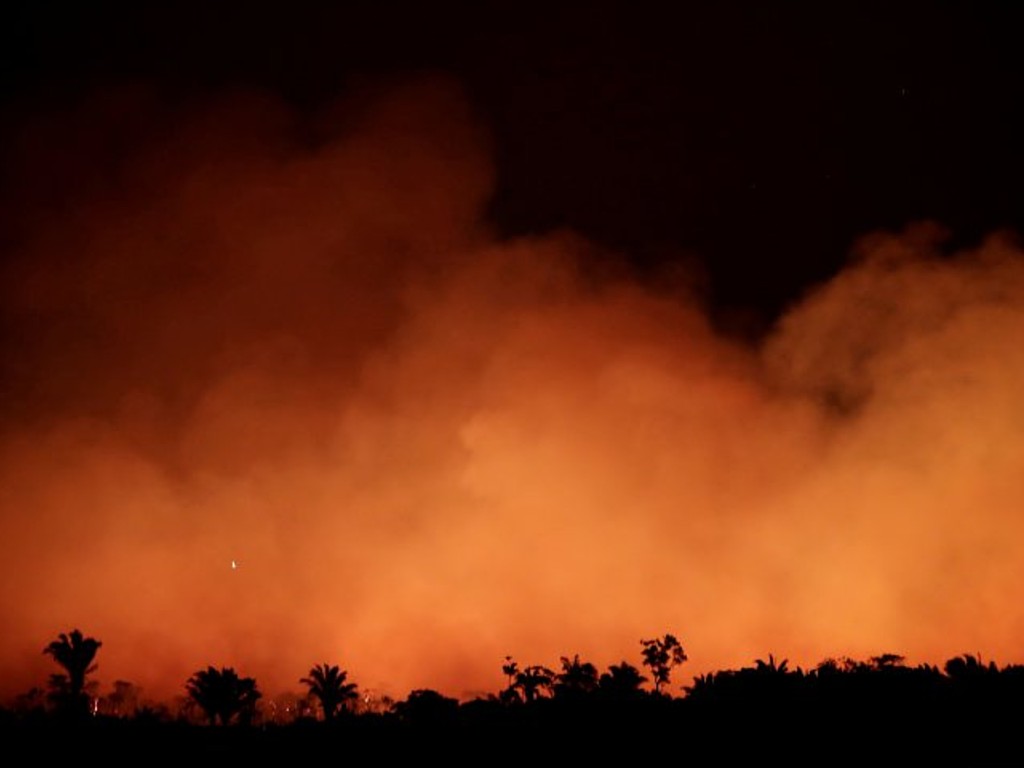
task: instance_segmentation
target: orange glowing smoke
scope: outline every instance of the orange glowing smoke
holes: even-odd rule
[[[179,694],[189,673],[208,664],[236,666],[270,691],[291,687],[317,661],[341,663],[359,684],[397,694],[428,685],[457,696],[500,687],[503,656],[544,664],[576,651],[600,665],[639,657],[639,639],[668,631],[680,635],[691,658],[682,677],[774,652],[806,665],[831,655],[894,652],[933,662],[964,651],[1020,661],[1024,573],[1024,260],[1000,239],[954,258],[938,258],[929,228],[865,240],[853,265],[790,311],[759,349],[720,338],[690,297],[642,288],[571,232],[504,242],[489,232],[482,213],[493,180],[485,138],[454,87],[433,80],[346,104],[312,121],[259,97],[238,97],[182,112],[130,91],[103,95],[72,112],[26,124],[14,151],[28,203],[14,206],[0,284],[5,349],[0,457],[0,675],[6,696],[42,682],[50,669],[41,647],[73,625],[102,640],[99,678],[133,680],[153,695]]]

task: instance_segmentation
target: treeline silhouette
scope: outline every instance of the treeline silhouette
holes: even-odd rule
[[[51,754],[63,743],[72,758],[92,749],[120,756],[210,757],[289,759],[342,748],[382,759],[430,756],[468,762],[599,760],[618,753],[631,761],[700,755],[715,763],[780,758],[791,764],[870,760],[876,763],[931,760],[969,764],[1024,764],[1024,665],[998,666],[970,653],[950,659],[942,666],[907,666],[903,657],[889,652],[866,660],[828,659],[805,671],[771,655],[746,667],[698,675],[687,685],[672,680],[688,656],[674,634],[641,640],[640,667],[625,660],[602,671],[577,655],[561,657],[558,669],[505,658],[501,666],[506,682],[501,690],[463,702],[431,689],[414,690],[401,702],[361,691],[338,664],[319,663],[298,680],[306,692],[265,699],[254,678],[241,676],[231,667],[199,669],[183,683],[184,694],[174,705],[143,703],[138,688],[121,680],[103,697],[90,680],[101,643],[74,629],[43,648],[64,671],[51,676],[46,690],[34,688],[0,711],[4,744],[16,749],[40,748]]]

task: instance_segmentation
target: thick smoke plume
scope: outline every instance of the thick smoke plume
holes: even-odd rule
[[[7,696],[46,679],[45,644],[74,625],[103,640],[99,678],[133,680],[153,695],[180,693],[186,676],[206,664],[234,665],[269,690],[289,688],[317,661],[340,663],[360,685],[402,695],[412,687],[435,687],[457,696],[500,687],[503,656],[544,664],[576,652],[600,664],[639,659],[639,638],[674,631],[688,648],[690,674],[776,652],[804,665],[839,654],[905,653],[914,661],[936,661],[966,651],[1019,661],[1024,573],[1024,259],[1007,240],[994,239],[970,253],[942,254],[938,233],[928,226],[864,240],[851,266],[787,313],[758,348],[718,336],[693,298],[640,285],[611,257],[569,232],[505,241],[490,233],[483,213],[494,181],[486,136],[455,87],[433,80],[347,100],[326,114],[299,116],[264,96],[234,96],[180,109],[133,90],[111,92],[9,129],[3,229],[0,485],[0,676]]]

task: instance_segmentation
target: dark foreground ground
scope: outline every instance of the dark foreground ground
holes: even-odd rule
[[[288,724],[215,727],[145,717],[130,719],[99,717],[74,721],[42,713],[4,713],[0,735],[10,765],[53,764],[56,760],[69,765],[266,765],[439,764],[443,765],[560,764],[780,765],[1024,765],[1024,701],[996,696],[948,695],[949,691],[892,691],[885,697],[788,696],[783,692],[762,696],[673,699],[645,695],[614,703],[593,698],[570,701],[547,700],[510,705],[487,700],[415,713],[349,715],[330,725],[308,719]]]

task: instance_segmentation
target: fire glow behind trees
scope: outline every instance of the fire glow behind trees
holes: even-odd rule
[[[599,665],[638,659],[638,639],[674,631],[688,649],[686,676],[774,652],[798,663],[895,651],[933,662],[968,650],[1018,660],[1022,622],[1024,455],[1024,256],[1007,234],[950,255],[938,226],[920,223],[860,240],[847,267],[812,289],[753,342],[717,331],[696,279],[641,280],[625,256],[564,228],[516,237],[498,234],[487,215],[497,173],[488,126],[450,77],[417,77],[360,93],[309,116],[266,94],[220,93],[171,107],[144,87],[105,88],[56,113],[32,112],[19,123],[5,167],[20,202],[7,213],[0,288],[4,350],[0,450],[0,676],[10,696],[46,677],[39,647],[61,627],[82,626],[104,641],[103,675],[168,695],[207,663],[246,669],[268,691],[290,686],[316,659],[339,659],[363,687],[397,692],[430,687],[458,695],[501,687],[501,658],[548,665],[570,650]]]

